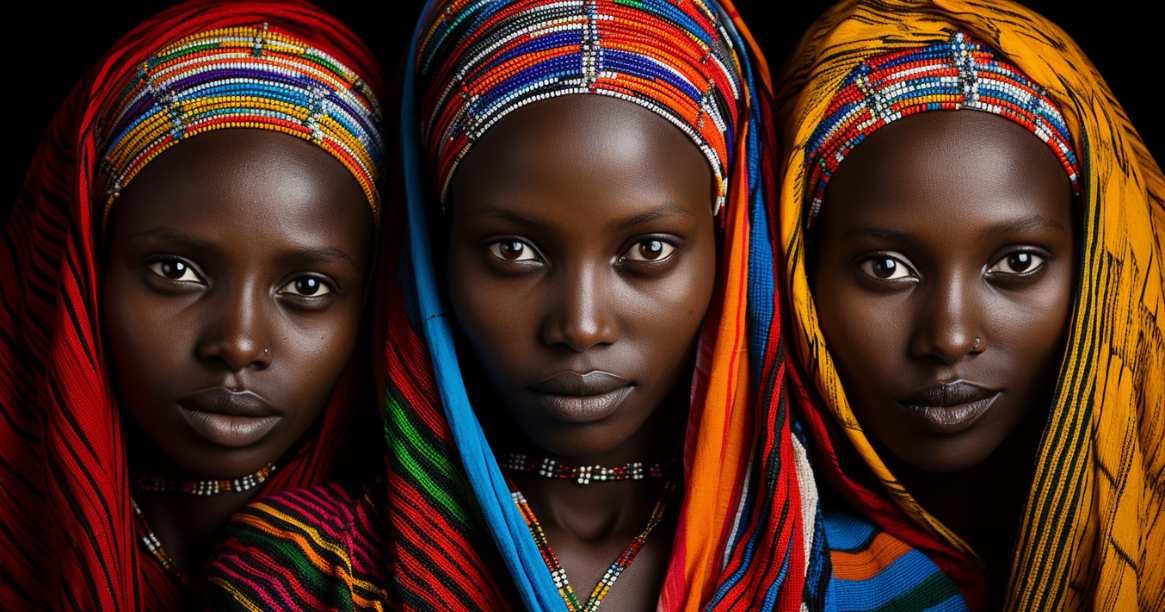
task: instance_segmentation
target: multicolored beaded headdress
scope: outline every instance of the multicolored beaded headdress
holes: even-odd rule
[[[415,68],[424,81],[420,103],[421,138],[435,172],[441,204],[445,202],[450,178],[474,142],[505,115],[535,101],[573,94],[595,94],[615,97],[640,105],[671,122],[691,138],[709,160],[718,190],[714,211],[719,211],[727,192],[727,176],[742,102],[741,68],[718,11],[701,0],[679,3],[657,0],[630,2],[614,0],[524,0],[509,2],[482,0],[450,0],[435,5],[429,27],[422,35]]]
[[[809,140],[807,150],[808,184],[807,228],[811,226],[821,208],[828,182],[847,154],[871,134],[888,124],[914,114],[927,111],[969,109],[987,112],[1004,117],[1027,129],[1047,144],[1067,172],[1074,194],[1079,194],[1079,171],[1070,133],[1062,115],[1043,90],[993,50],[957,31],[947,41],[920,48],[884,54],[864,61],[850,74],[826,111],[825,117]]]
[[[226,128],[251,128],[278,131],[316,144],[341,162],[358,182],[378,218],[379,198],[376,182],[383,149],[380,131],[380,109],[374,94],[360,76],[328,54],[264,23],[251,27],[231,27],[211,30],[184,37],[165,46],[145,61],[108,114],[111,119],[103,139],[103,170],[107,179],[105,217],[117,196],[150,161],[181,140],[203,133]]]

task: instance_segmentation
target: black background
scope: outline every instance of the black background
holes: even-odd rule
[[[147,1],[99,2],[71,5],[33,0],[7,18],[6,55],[9,78],[5,88],[8,111],[4,122],[14,134],[13,153],[5,165],[4,194],[0,198],[0,219],[6,217],[7,210],[18,191],[35,146],[64,96],[81,75],[128,29],[173,2]],[[1024,2],[1063,27],[1082,47],[1103,74],[1158,161],[1165,150],[1165,128],[1152,90],[1163,71],[1160,65],[1165,54],[1160,48],[1164,38],[1152,17],[1137,7],[1145,5],[1123,0],[1081,3],[1044,0]],[[416,0],[380,0],[376,2],[317,2],[321,7],[342,19],[370,44],[390,77],[398,74],[406,43],[421,3]],[[738,5],[774,68],[782,63],[810,22],[832,3],[820,0],[738,0]],[[389,138],[394,117],[389,116]]]

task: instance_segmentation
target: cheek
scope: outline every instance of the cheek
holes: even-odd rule
[[[308,420],[312,420],[323,408],[337,380],[349,362],[356,344],[359,329],[360,297],[350,295],[345,301],[316,316],[296,319],[272,313],[272,317],[282,322],[275,328],[273,353],[280,357],[274,368],[276,375],[287,383],[287,388],[294,389],[287,404],[297,406]]]
[[[830,355],[837,361],[837,366],[845,379],[854,383],[861,389],[878,388],[878,382],[890,379],[903,366],[896,357],[904,354],[909,341],[909,312],[906,294],[879,294],[864,290],[852,283],[835,278],[821,278],[815,287],[814,298],[820,323]]]
[[[647,280],[625,279],[617,285],[619,289],[613,296],[617,310],[623,320],[629,323],[627,332],[630,337],[652,338],[654,344],[664,347],[677,346],[685,351],[694,338],[707,312],[713,292],[715,268],[713,259],[689,258],[664,278]]]
[[[190,361],[193,349],[192,326],[183,320],[183,308],[187,300],[170,296],[160,296],[150,291],[137,276],[125,271],[113,271],[108,275],[103,291],[103,333],[110,362],[114,365],[116,380],[133,383],[118,386],[119,395],[130,398],[164,390],[181,383],[183,363]]]
[[[547,289],[538,283],[538,275],[502,277],[488,270],[478,255],[461,250],[452,255],[448,271],[448,284],[451,304],[459,327],[480,354],[484,350],[483,361],[493,363],[492,354],[507,355],[506,351],[500,350],[503,345],[520,343],[522,338],[533,338],[536,334],[540,299]]]
[[[1051,365],[1050,360],[1058,360],[1070,316],[1072,297],[1072,273],[1069,265],[1062,265],[1049,271],[1048,276],[1036,286],[1024,291],[1011,293],[1001,292],[994,295],[986,310],[990,320],[989,338],[997,347],[1014,356],[1013,370],[1017,372],[1038,372]]]

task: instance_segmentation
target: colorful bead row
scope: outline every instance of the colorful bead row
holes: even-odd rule
[[[231,493],[244,492],[262,485],[276,468],[275,464],[268,464],[256,472],[233,479],[212,480],[182,481],[165,477],[141,477],[136,480],[137,490],[144,492],[160,493],[167,492],[177,492],[190,495],[201,496],[209,496],[224,493]]]
[[[638,104],[676,125],[698,146],[709,161],[716,182],[718,211],[727,193],[727,173],[735,147],[735,126],[743,110],[741,66],[717,11],[701,0],[685,3],[650,0],[628,3],[615,0],[483,2],[479,0],[452,0],[438,5],[429,29],[423,34],[416,69],[427,85],[423,87],[421,134],[434,164],[441,203],[445,201],[453,173],[474,142],[500,119],[527,104],[566,95],[606,95]]]
[[[144,62],[117,102],[104,129],[102,166],[106,176],[106,217],[111,204],[142,169],[165,150],[184,139],[210,131],[229,128],[265,129],[291,135],[317,144],[343,164],[359,184],[376,216],[379,212],[379,196],[376,183],[384,148],[380,132],[381,112],[377,100],[365,81],[335,58],[263,23],[253,27],[231,27],[200,32],[170,43]]]
[[[1004,117],[1027,129],[1049,146],[1067,173],[1074,193],[1079,193],[1079,167],[1072,146],[1072,138],[1064,118],[1043,90],[993,50],[959,32],[954,32],[948,40],[921,48],[889,53],[867,60],[854,69],[827,108],[824,118],[809,139],[806,152],[809,180],[806,227],[811,227],[822,206],[828,182],[848,153],[868,136],[885,125],[917,113],[938,110],[973,109]]]
[[[607,467],[598,465],[578,466],[567,465],[549,457],[536,460],[522,453],[506,453],[500,459],[500,466],[504,469],[520,473],[532,474],[546,478],[562,480],[573,480],[580,485],[586,485],[595,482],[611,482],[629,480],[641,480],[649,478],[662,478],[665,474],[665,468],[659,463],[647,464],[637,461],[614,467]]]

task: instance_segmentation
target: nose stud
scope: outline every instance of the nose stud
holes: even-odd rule
[[[977,353],[982,351],[983,346],[982,345],[982,340],[980,336],[975,336],[972,350]]]

